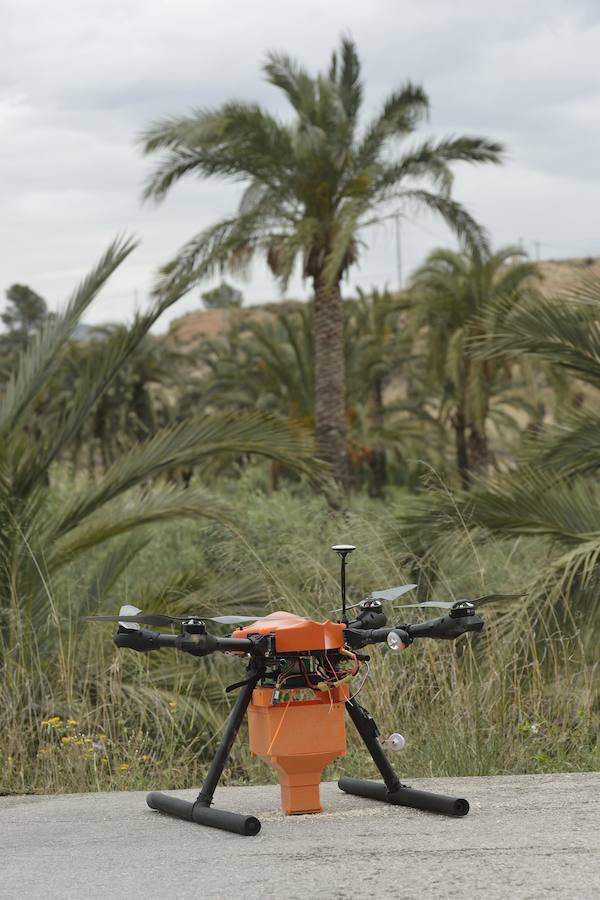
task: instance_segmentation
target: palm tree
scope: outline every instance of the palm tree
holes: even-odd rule
[[[358,126],[363,97],[359,59],[353,41],[343,38],[340,51],[333,54],[328,71],[313,77],[285,54],[269,53],[263,69],[268,82],[282,91],[294,110],[292,122],[284,123],[256,104],[231,101],[216,109],[194,111],[188,116],[164,119],[149,127],[140,137],[145,154],[161,153],[144,195],[161,201],[172,185],[188,174],[242,181],[246,185],[236,213],[194,236],[164,269],[157,289],[178,285],[182,290],[217,271],[243,271],[257,252],[264,255],[275,277],[285,289],[299,259],[303,276],[312,280],[315,298],[315,416],[317,441],[343,487],[348,483],[341,279],[358,258],[360,231],[376,221],[380,210],[391,202],[428,209],[441,216],[473,250],[487,245],[482,231],[450,194],[452,178],[448,164],[457,161],[479,163],[500,161],[501,145],[481,138],[464,136],[426,141],[399,154],[396,143],[410,136],[429,109],[425,90],[409,82],[389,95],[378,114],[364,127]]]
[[[524,355],[560,368],[568,376],[589,385],[590,395],[583,409],[563,413],[561,423],[543,429],[510,472],[498,473],[487,482],[477,484],[468,492],[437,491],[424,496],[408,511],[399,515],[401,539],[396,549],[406,554],[408,548],[420,559],[434,560],[449,548],[456,554],[462,533],[472,545],[474,534],[480,542],[492,538],[545,538],[548,543],[548,564],[540,570],[529,574],[532,598],[539,603],[539,609],[547,610],[547,602],[572,620],[581,613],[592,627],[597,616],[600,549],[600,491],[597,481],[600,462],[600,278],[586,278],[556,298],[531,295],[515,306],[510,297],[499,298],[492,311],[497,328],[479,339],[479,358],[520,358]]]
[[[558,408],[558,423],[546,426],[536,434],[532,449],[536,464],[569,476],[579,475],[594,476],[600,467],[600,278],[586,277],[556,297],[533,295],[514,308],[502,297],[494,310],[495,326],[479,343],[478,352],[480,356],[519,359],[525,356],[548,367],[552,376],[561,375],[576,385],[576,391],[567,393],[567,403]],[[587,386],[586,396],[581,393],[582,384]]]
[[[56,615],[49,586],[53,577],[78,557],[120,535],[132,536],[116,548],[109,567],[114,577],[141,547],[138,531],[149,523],[166,521],[179,517],[204,517],[222,522],[228,520],[227,506],[201,486],[188,490],[163,483],[150,486],[154,479],[174,465],[206,465],[222,454],[256,453],[281,462],[312,477],[319,471],[311,440],[299,430],[261,414],[221,414],[191,418],[178,425],[162,428],[145,440],[135,443],[110,465],[98,481],[80,484],[60,493],[47,476],[53,463],[61,458],[126,363],[135,356],[135,352],[160,314],[178,298],[175,292],[157,299],[147,314],[138,315],[130,329],[120,329],[79,379],[69,403],[51,428],[33,431],[31,427],[38,400],[63,360],[65,347],[83,313],[117,266],[129,255],[134,245],[130,240],[114,243],[74,293],[64,313],[48,321],[20,355],[16,369],[0,397],[0,649],[20,644],[24,652],[32,625],[39,641],[43,640],[45,624]]]
[[[368,294],[359,289],[357,299],[349,304],[349,313],[347,317],[347,342],[352,350],[350,375],[353,382],[350,386],[350,391],[365,404],[372,438],[376,442],[371,451],[372,483],[372,496],[381,496],[387,478],[386,467],[386,451],[381,442],[385,424],[384,390],[394,377],[400,374],[410,353],[411,337],[403,328],[400,312],[406,308],[406,300],[398,298],[386,290],[382,292],[374,289]]]
[[[486,427],[492,398],[510,380],[510,373],[504,361],[497,363],[476,353],[473,342],[495,328],[497,317],[489,316],[500,298],[505,298],[505,311],[519,301],[525,286],[538,274],[535,265],[526,261],[519,247],[507,246],[493,253],[461,253],[444,249],[434,250],[412,277],[411,287],[413,327],[422,332],[425,341],[427,361],[426,367],[434,383],[441,388],[441,407],[448,411],[455,436],[457,467],[463,487],[468,488],[473,473],[481,475],[487,471],[489,460],[488,437]]]

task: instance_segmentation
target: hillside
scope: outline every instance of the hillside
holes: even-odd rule
[[[170,324],[167,336],[184,349],[191,349],[196,343],[204,338],[216,338],[227,332],[232,325],[251,320],[264,320],[275,310],[283,307],[292,308],[301,301],[283,300],[255,305],[239,309],[222,309],[206,310],[200,309],[173,320]],[[600,257],[593,258],[574,258],[540,261],[538,265],[543,277],[542,290],[548,295],[560,293],[584,275],[594,275],[600,278]]]
[[[268,318],[273,311],[285,308],[290,309],[298,305],[302,301],[288,300],[259,304],[241,308],[204,310],[200,309],[173,320],[170,324],[167,337],[179,345],[181,349],[190,349],[201,340],[207,338],[216,338],[228,331],[230,327],[247,321],[259,321]]]

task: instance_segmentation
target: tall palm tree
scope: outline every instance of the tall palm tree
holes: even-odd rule
[[[145,154],[161,154],[144,195],[161,201],[175,182],[188,175],[243,181],[245,188],[236,213],[194,236],[163,270],[159,288],[176,284],[188,286],[219,270],[242,271],[257,252],[264,255],[275,277],[285,288],[299,259],[303,276],[312,280],[315,297],[315,414],[317,439],[342,486],[348,483],[346,437],[342,299],[339,283],[358,257],[361,230],[376,221],[381,208],[393,202],[427,209],[441,216],[470,247],[481,249],[486,237],[461,205],[452,199],[450,163],[460,161],[479,163],[500,161],[502,146],[479,137],[456,137],[427,141],[399,153],[398,142],[409,137],[428,112],[428,99],[422,87],[407,82],[388,96],[379,112],[365,127],[358,124],[364,95],[355,43],[343,38],[339,52],[334,52],[328,70],[314,77],[284,53],[270,53],[263,68],[267,81],[282,91],[293,108],[293,120],[284,123],[257,104],[230,101],[215,109],[196,110],[187,116],[164,119],[149,127],[140,137]]]
[[[483,474],[487,471],[489,456],[487,425],[492,397],[507,381],[510,373],[503,361],[497,362],[477,354],[473,341],[495,327],[497,317],[489,315],[501,297],[505,299],[505,308],[511,308],[521,297],[524,286],[538,274],[535,265],[525,260],[525,255],[518,246],[506,246],[493,253],[461,253],[444,249],[434,250],[412,277],[411,288],[413,325],[422,329],[426,346],[427,368],[435,383],[441,387],[441,404],[449,413],[455,436],[457,466],[463,487],[468,488],[472,473]]]

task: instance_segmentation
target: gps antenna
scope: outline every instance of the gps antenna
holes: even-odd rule
[[[348,624],[346,614],[346,559],[348,555],[356,549],[355,546],[347,544],[341,544],[335,545],[331,548],[340,556],[341,562],[340,584],[341,588],[342,612],[341,620],[344,624]]]

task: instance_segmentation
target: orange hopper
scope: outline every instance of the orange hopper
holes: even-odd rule
[[[282,808],[286,814],[318,813],[322,811],[320,799],[320,784],[322,771],[333,759],[346,754],[345,719],[345,702],[348,697],[348,686],[344,684],[322,693],[316,693],[314,699],[293,699],[300,689],[284,689],[289,698],[279,703],[273,704],[273,689],[269,687],[255,688],[248,710],[250,746],[252,753],[276,769],[281,789]],[[271,615],[235,632],[235,638],[254,633],[274,633],[277,653],[291,653],[312,650],[334,650],[343,646],[345,626],[330,622],[320,623],[304,620],[290,614],[279,612]]]

